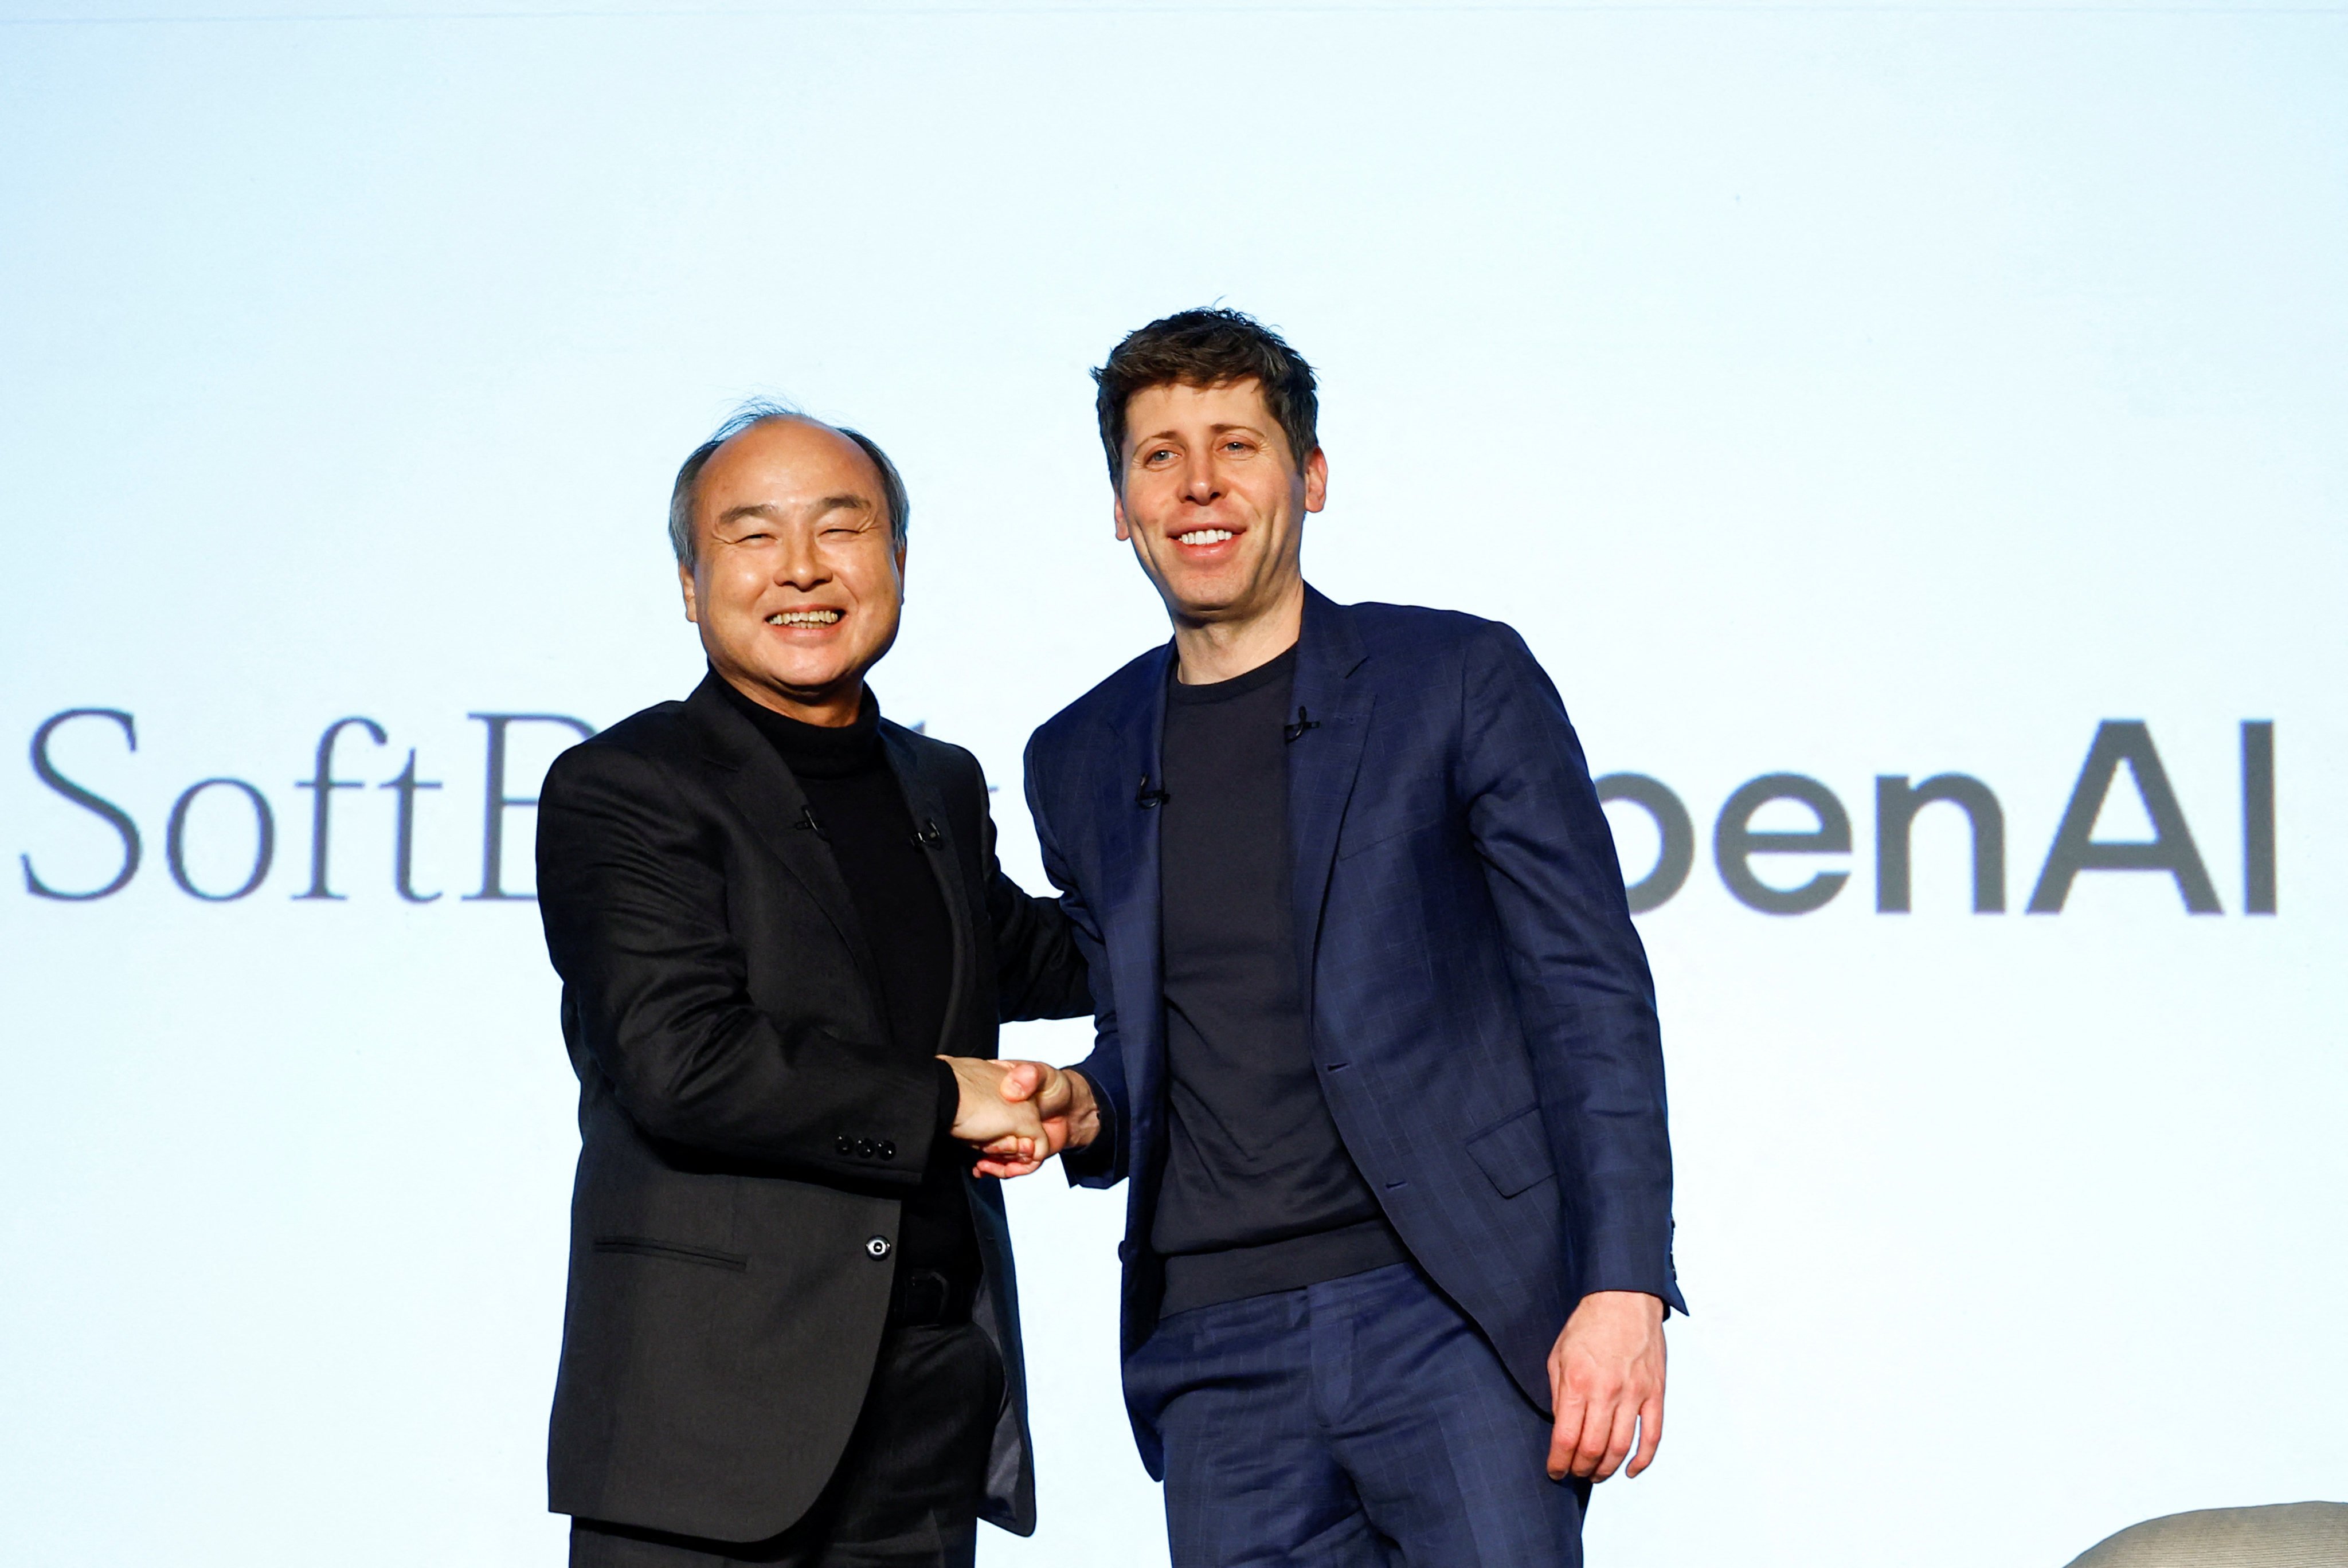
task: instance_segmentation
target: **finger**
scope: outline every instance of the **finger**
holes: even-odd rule
[[[1606,1447],[1593,1478],[1600,1482],[1608,1480],[1620,1469],[1631,1451],[1635,1439],[1639,1411],[1637,1406],[1628,1399],[1617,1403],[1610,1427]]]
[[[1556,1415],[1547,1464],[1547,1472],[1552,1480],[1563,1480],[1570,1471],[1585,1414],[1584,1403],[1579,1396],[1568,1395],[1555,1398]]]
[[[1033,1101],[1047,1108],[1060,1084],[1061,1075],[1057,1070],[1045,1063],[1020,1060],[1008,1065],[1001,1089],[1003,1098],[1007,1102]]]
[[[1663,1414],[1663,1397],[1661,1389],[1650,1394],[1640,1409],[1641,1447],[1626,1471],[1626,1478],[1635,1478],[1653,1463],[1662,1436]]]
[[[1012,1146],[999,1152],[983,1153],[973,1161],[972,1168],[983,1173],[1000,1174],[1006,1173],[1019,1173],[1040,1167],[1045,1156],[1032,1149],[1019,1147],[1014,1142]]]
[[[1572,1473],[1580,1478],[1590,1479],[1594,1477],[1611,1441],[1619,1397],[1612,1393],[1601,1393],[1590,1399],[1573,1454]]]

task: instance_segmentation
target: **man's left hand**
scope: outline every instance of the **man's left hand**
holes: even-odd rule
[[[1547,1467],[1553,1481],[1568,1476],[1603,1481],[1630,1458],[1625,1475],[1635,1478],[1652,1463],[1662,1435],[1666,1354],[1663,1326],[1663,1305],[1658,1297],[1635,1291],[1601,1291],[1584,1296],[1571,1314],[1548,1359],[1556,1419]]]

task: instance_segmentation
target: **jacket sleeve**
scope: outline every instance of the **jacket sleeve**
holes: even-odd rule
[[[538,896],[551,958],[562,980],[580,1040],[629,1116],[655,1139],[723,1157],[786,1163],[884,1186],[916,1185],[932,1148],[942,1087],[935,1063],[906,1062],[831,1034],[811,1017],[779,1017],[758,1009],[748,994],[745,954],[727,921],[724,861],[715,823],[689,804],[660,764],[613,746],[588,743],[560,756],[541,788],[538,826]],[[852,1152],[862,1142],[894,1144],[895,1157],[881,1163]]]
[[[1101,1113],[1101,1131],[1091,1144],[1061,1155],[1063,1170],[1071,1184],[1106,1189],[1124,1179],[1128,1173],[1128,1093],[1109,972],[1101,929],[1059,846],[1049,822],[1038,777],[1041,765],[1036,741],[1031,739],[1025,759],[1026,794],[1046,876],[1061,892],[1059,906],[1073,940],[1089,967],[1096,1032],[1095,1049],[1085,1061],[1073,1066],[1091,1083]]]
[[[982,868],[987,878],[986,901],[997,962],[998,1022],[1081,1017],[1093,1011],[1088,967],[1060,901],[1031,897],[1002,871],[996,855],[996,839],[983,774],[973,760],[982,834]]]
[[[1575,733],[1553,685],[1514,630],[1493,624],[1473,641],[1462,663],[1462,785],[1471,835],[1505,938],[1510,971],[1532,1054],[1546,1132],[1565,1187],[1579,1295],[1605,1289],[1648,1292],[1684,1313],[1672,1259],[1672,1170],[1659,1028],[1647,958],[1629,915],[1615,847]]]

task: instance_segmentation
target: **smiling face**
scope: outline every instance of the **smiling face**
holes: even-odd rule
[[[695,623],[713,668],[733,686],[767,708],[807,722],[831,726],[850,724],[858,714],[865,672],[887,652],[897,634],[902,600],[904,552],[893,540],[881,478],[872,461],[848,437],[811,421],[787,419],[760,424],[729,440],[713,455],[700,474],[695,498],[695,559],[679,569],[687,619]]]
[[[1272,618],[1293,617],[1303,601],[1300,554],[1303,517],[1323,508],[1327,463],[1318,448],[1297,463],[1255,380],[1250,379],[1214,386],[1160,384],[1136,393],[1127,404],[1125,449],[1115,513],[1118,538],[1128,541],[1165,602],[1178,631],[1220,625],[1233,631]]]

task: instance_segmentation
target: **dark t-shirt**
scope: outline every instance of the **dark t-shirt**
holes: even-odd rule
[[[721,681],[721,691],[774,747],[798,783],[839,868],[880,974],[891,1050],[909,1059],[933,1060],[942,1037],[953,972],[953,932],[943,897],[880,739],[879,704],[867,688],[857,722],[839,729],[812,725],[766,709]],[[897,1267],[936,1269],[964,1288],[977,1281],[981,1262],[963,1182],[972,1157],[949,1133],[959,1094],[950,1066],[937,1061],[941,1082],[938,1123],[921,1186],[902,1204]]]
[[[1294,650],[1237,679],[1209,685],[1170,684],[1162,741],[1161,922],[1169,1105],[1168,1157],[1149,1238],[1168,1266],[1163,1313],[1303,1286],[1399,1261],[1406,1255],[1345,1148],[1321,1092],[1301,1000],[1287,815],[1287,723],[1295,657]]]

